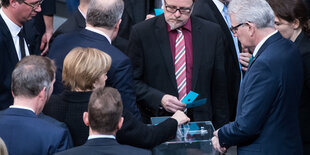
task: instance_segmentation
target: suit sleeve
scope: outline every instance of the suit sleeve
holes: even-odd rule
[[[144,109],[148,110],[155,114],[157,113],[161,104],[161,99],[166,94],[156,89],[151,87],[146,83],[143,81],[144,71],[144,64],[146,63],[144,59],[144,51],[141,39],[138,35],[139,35],[134,26],[131,34],[128,47],[127,49],[127,53],[131,60],[134,70],[134,80],[136,88],[137,98],[137,102],[142,101],[145,103],[149,103],[146,105],[142,105]]]
[[[131,113],[129,113],[124,110],[124,115],[123,113],[124,121],[122,128],[117,132],[116,137],[117,141],[122,144],[132,145],[132,146],[144,148],[151,148],[164,142],[172,139],[176,136],[176,132],[177,128],[178,125],[176,120],[172,118],[170,118],[163,122],[155,126],[149,126],[137,120],[133,117]]]
[[[213,72],[212,83],[212,105],[213,117],[212,121],[216,129],[224,125],[229,122],[229,107],[228,98],[226,73],[225,72],[224,54],[226,50],[223,37],[219,37],[218,41],[217,42],[215,54],[215,63]],[[222,36],[224,35],[220,35],[218,36]]]
[[[56,0],[44,0],[41,6],[42,10],[42,14],[44,15],[51,16],[55,14],[56,12]]]
[[[112,70],[114,70],[113,80],[112,78],[110,78],[112,86],[112,87],[116,88],[120,92],[122,99],[124,107],[125,108],[133,114],[135,118],[140,119],[141,117],[140,113],[136,104],[136,97],[133,80],[132,69],[129,58],[127,58],[127,59],[121,62],[117,67],[113,66],[110,67],[116,67]]]
[[[247,81],[245,81],[241,88],[244,92],[244,96],[242,96],[242,103],[239,102],[238,104],[242,104],[237,116],[235,121],[228,124],[219,129],[218,134],[221,147],[229,147],[233,145],[239,144],[255,138],[259,135],[268,117],[273,101],[278,89],[278,81],[275,80],[276,75],[273,75],[271,70],[266,63],[257,60],[254,65],[248,73]]]

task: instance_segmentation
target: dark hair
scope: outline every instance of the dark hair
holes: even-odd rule
[[[115,89],[110,87],[105,87],[107,88],[99,88],[95,90],[94,91],[91,96],[90,99],[88,107],[88,112],[89,124],[92,130],[96,131],[100,133],[110,133],[115,131],[122,114],[123,107],[120,93]]]
[[[300,24],[300,26],[304,32],[305,32],[309,35],[310,34],[310,30],[309,21],[307,14],[307,9],[303,1],[301,0],[267,0],[267,1],[272,8],[276,16],[289,22],[293,22],[296,19],[298,19]]]
[[[48,89],[55,77],[55,72],[56,68],[53,61],[47,57],[30,55],[24,58],[20,61],[17,64],[14,70],[13,71],[12,76],[11,89],[15,96],[18,96],[33,97],[37,96],[41,90],[45,87]]]
[[[2,7],[6,7],[5,8],[9,6],[10,4],[10,0],[2,0],[0,1],[1,3],[0,7],[2,4]],[[25,0],[16,0],[17,2],[21,3]]]

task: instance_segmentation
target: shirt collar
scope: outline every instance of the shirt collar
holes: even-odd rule
[[[35,113],[36,112],[32,109],[28,107],[15,105],[12,105],[8,108],[13,108],[22,109],[29,110]]]
[[[101,138],[108,138],[115,139],[115,136],[113,135],[89,135],[88,140],[92,139]]]
[[[104,38],[105,36],[111,45],[111,40],[109,36],[103,32],[97,29],[90,27],[85,26],[87,27],[84,29],[86,29],[93,32],[98,33],[104,36]]]
[[[2,7],[0,10],[0,15],[1,15],[9,30],[12,36],[12,37],[16,37],[22,28],[23,27],[20,27],[14,23],[14,22],[9,19],[7,15],[3,12]]]
[[[220,12],[223,14],[223,12],[224,4],[218,0],[213,0],[213,1]]]
[[[275,31],[271,33],[259,42],[259,43],[255,48],[253,53],[253,57],[255,57],[258,51],[267,39],[279,31],[277,30],[275,30]]]
[[[85,19],[86,19],[86,15],[81,11],[79,7],[78,8],[79,12],[81,13],[84,18]]]
[[[191,19],[189,18],[185,25],[182,26],[182,29],[185,29],[189,31],[190,33],[192,29],[191,24]],[[168,32],[174,31],[172,30],[171,29],[171,28],[169,24],[167,23],[168,28]]]

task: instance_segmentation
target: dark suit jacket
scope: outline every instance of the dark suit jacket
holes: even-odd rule
[[[20,155],[28,154],[37,155],[51,155],[57,152],[63,151],[71,147],[72,142],[71,141],[70,136],[66,130],[67,129],[57,126],[50,122],[39,118],[35,114],[35,113],[29,110],[13,108],[10,108],[0,112],[0,136],[4,141],[8,149],[9,154]]]
[[[44,108],[43,112],[47,115],[51,116],[59,121],[66,123],[69,129],[71,134],[74,141],[74,145],[77,146],[84,144],[87,140],[89,132],[88,127],[84,125],[82,118],[83,116],[83,112],[86,112],[91,92],[77,92],[65,91],[59,95],[53,95],[49,101]],[[166,141],[170,140],[175,137],[177,128],[177,121],[171,118],[161,123],[156,126],[148,126],[144,124],[135,118],[131,113],[124,109],[123,114],[124,120],[122,128],[117,132],[116,138],[119,143],[124,144],[145,148],[151,148]]]
[[[249,67],[242,83],[239,93],[239,97],[237,109],[237,115],[235,121],[226,125],[219,130],[218,134],[221,146],[226,147],[234,145],[238,145],[238,154],[243,155],[249,154],[254,155],[279,154],[302,154],[302,149],[298,119],[298,113],[300,97],[303,84],[303,78],[302,61],[298,51],[291,42],[283,38],[279,32],[269,37],[259,50],[252,63]]]
[[[126,155],[124,154],[132,155],[151,155],[151,153],[149,150],[145,150],[140,148],[136,148],[131,146],[118,144],[116,140],[111,138],[94,138],[96,139],[91,139],[87,141],[84,145],[74,148],[55,154],[58,155],[84,155],[88,154],[93,155],[102,155],[106,154],[111,155]]]
[[[132,61],[134,68],[134,77],[136,86],[137,100],[142,112],[145,117],[149,118],[150,116],[167,115],[166,111],[163,115],[160,109],[161,104],[161,100],[164,94],[169,94],[178,97],[177,85],[174,70],[174,63],[172,57],[166,22],[163,15],[161,15],[138,24],[133,27],[128,48],[128,54]],[[219,127],[228,122],[229,116],[229,109],[227,99],[226,79],[224,65],[224,48],[222,31],[218,25],[195,17],[191,17],[192,31],[193,57],[192,84],[192,90],[200,95],[197,99],[208,98],[207,103],[199,107],[189,109],[189,115],[192,121],[210,120],[214,122],[215,127]]]
[[[0,110],[2,110],[8,108],[13,102],[13,98],[11,94],[11,76],[13,69],[14,71],[15,66],[19,60],[16,51],[12,37],[10,32],[2,17],[0,16],[0,51],[1,55],[0,60]],[[26,32],[25,35],[26,33],[25,39],[27,43],[30,54],[40,54],[40,52],[37,47],[36,44]]]
[[[225,42],[226,46],[228,47],[225,51],[225,66],[227,75],[228,85],[228,96],[230,108],[230,119],[232,122],[235,118],[237,101],[238,97],[238,93],[240,85],[240,81],[241,77],[238,58],[232,37],[231,33],[221,13],[218,9],[217,7],[212,0],[198,0],[195,2],[195,6],[192,15],[216,23],[220,25],[224,33],[226,41]]]
[[[54,59],[57,67],[56,77],[56,81],[54,85],[54,92],[58,93],[62,92],[63,88],[62,83],[62,74],[63,62],[65,57],[70,50],[76,47],[87,47],[96,48],[103,51],[111,56],[112,62],[111,67],[107,74],[108,78],[106,82],[106,85],[117,89],[121,94],[124,107],[135,115],[135,117],[140,118],[140,114],[136,104],[136,99],[132,75],[132,67],[130,63],[130,59],[120,51],[109,43],[107,39],[103,35],[84,29],[79,32],[77,32],[70,34],[65,34],[61,36],[57,37],[52,45],[48,56],[52,59]]]
[[[125,0],[124,3],[124,11],[122,15],[122,21],[120,25],[119,31],[117,36],[113,42],[113,46],[114,45],[120,49],[121,51],[125,52],[127,49],[128,44],[129,36],[131,32],[132,26],[140,22],[144,21],[149,10],[149,0]]]
[[[303,141],[304,153],[306,155],[306,154],[310,154],[310,135],[309,130],[310,132],[310,126],[309,122],[310,118],[310,94],[310,44],[310,40],[306,33],[302,32],[301,33],[297,38],[294,43],[299,48],[303,63],[304,73],[304,84],[302,93],[300,106],[299,111],[300,126],[301,132],[301,136]]]
[[[84,17],[79,10],[76,10],[59,28],[54,32],[52,37],[51,38],[50,44],[52,44],[52,42],[58,35],[66,33],[76,32],[81,30],[85,28],[86,26],[86,22]]]
[[[57,95],[52,95],[50,99],[43,109],[43,113],[56,119],[59,121],[64,122],[68,127],[71,134],[73,140],[74,146],[78,146],[83,145],[86,141],[88,137],[89,133],[89,129],[84,123],[82,117],[83,119],[83,113],[87,111],[88,107],[88,103],[91,93],[92,92],[75,92],[67,91],[67,90],[62,93]]]

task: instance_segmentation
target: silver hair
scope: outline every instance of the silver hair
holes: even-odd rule
[[[108,29],[112,29],[117,23],[120,19],[121,19],[124,8],[124,4],[123,0],[91,0],[89,5],[87,13],[86,18],[87,23],[95,27],[103,27]]]
[[[232,13],[234,15],[237,22],[241,23],[250,22],[255,24],[257,28],[275,27],[274,26],[274,13],[272,9],[268,3],[264,0],[232,0],[229,5],[228,8],[228,12],[231,16]]]
[[[37,96],[44,87],[46,87],[46,92],[50,90],[49,89],[55,77],[55,72],[56,68],[53,61],[50,59],[46,57],[32,55],[24,58],[20,61],[19,61],[14,70],[12,74],[12,76],[11,89],[15,96],[22,96],[31,98]]]

